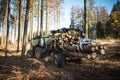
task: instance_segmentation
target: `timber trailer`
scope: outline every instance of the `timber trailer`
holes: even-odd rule
[[[85,38],[84,35],[83,31],[79,30],[81,29],[69,28],[61,28],[63,29],[53,30],[51,32],[52,35],[45,37],[38,37],[34,38],[31,44],[31,49],[27,52],[27,56],[30,57],[34,57],[38,59],[40,59],[47,56],[48,54],[51,58],[51,62],[55,64],[58,68],[59,67],[63,66],[65,62],[74,60],[78,59],[77,60],[82,58],[95,59],[97,58],[98,54],[106,54],[106,46],[104,45],[100,45],[94,40],[88,39],[90,38]]]

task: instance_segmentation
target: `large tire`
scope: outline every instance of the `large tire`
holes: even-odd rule
[[[27,51],[27,56],[28,58],[32,58],[34,55],[33,51],[32,50],[28,50],[30,51]]]
[[[52,65],[54,62],[54,57],[55,53],[51,52],[50,54],[51,60]]]
[[[35,48],[35,56],[38,60],[39,59],[43,58],[43,49],[38,46],[38,47]]]
[[[61,54],[55,54],[54,57],[54,62],[55,66],[59,67],[63,67],[64,65],[64,60],[65,62],[63,55]]]

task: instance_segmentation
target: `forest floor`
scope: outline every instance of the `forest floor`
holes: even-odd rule
[[[94,60],[83,60],[79,63],[76,63],[70,62],[66,64],[65,65],[63,68],[58,68],[53,65],[51,65],[48,58],[45,58],[41,60],[38,60],[34,58],[26,58],[26,57],[22,59],[20,57],[20,51],[19,53],[13,52],[12,51],[9,53],[7,58],[4,57],[4,53],[0,49],[0,80],[120,80],[120,41],[103,41],[105,42],[98,41],[103,44],[108,44],[108,51],[107,49],[108,54],[104,55],[101,56]],[[9,46],[10,48],[14,49],[17,47]]]

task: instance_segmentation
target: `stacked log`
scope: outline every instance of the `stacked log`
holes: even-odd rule
[[[55,37],[56,43],[57,48],[63,48],[69,51],[76,51],[77,50],[77,46],[80,46],[78,44],[80,41],[81,37],[67,33],[62,33],[64,34],[60,34]],[[98,47],[96,46],[89,45],[85,45],[85,47],[83,44],[83,49],[86,53],[89,52],[90,53],[91,52],[95,52],[96,51]],[[78,50],[78,52],[79,52],[79,51]]]
[[[87,54],[82,55],[84,54],[81,53],[73,52],[69,52],[67,53],[75,57],[79,57],[83,58],[87,57]]]
[[[81,39],[82,38],[77,35],[71,34],[67,32],[65,33],[57,33],[59,34],[54,37],[54,41],[52,45],[54,45],[54,48],[58,50],[61,50],[69,52],[67,53],[73,56],[80,57],[84,57],[88,55],[89,54],[91,55],[88,57],[95,58],[96,56],[96,52],[100,53],[101,54],[105,54],[105,50],[103,49],[107,48],[103,45],[99,45],[85,44],[82,45],[82,50],[79,44]],[[87,54],[84,53],[89,53]]]
[[[97,53],[99,54],[103,54],[101,55],[106,54],[106,49],[107,49],[106,45],[98,45],[98,49]]]
[[[64,34],[60,34],[56,36],[56,40],[57,46],[61,47],[62,43],[66,44],[68,46],[77,46],[77,45],[79,42],[81,38],[79,37],[72,36],[71,34],[65,33]]]
[[[98,52],[98,54],[103,54],[101,55],[106,54],[106,51],[103,49],[99,49]]]
[[[67,46],[65,43],[63,47],[65,47],[63,48],[69,51],[76,52],[77,48],[77,46]]]
[[[97,58],[97,53],[95,52],[90,53],[92,54],[85,54],[74,52],[69,52],[67,53],[75,57],[85,58],[89,59],[93,59]]]
[[[105,49],[106,50],[107,49],[106,45],[98,45],[98,48],[101,49]]]
[[[90,45],[87,45],[83,47],[84,51],[87,52],[95,52],[96,50],[94,46]]]

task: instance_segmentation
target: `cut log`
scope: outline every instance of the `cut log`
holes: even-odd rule
[[[75,52],[69,52],[67,53],[75,57],[86,58],[88,57],[88,54],[84,54]]]
[[[100,49],[104,49],[104,45],[98,45],[99,50]]]
[[[105,45],[104,44],[104,49],[107,50],[107,46]]]
[[[97,53],[95,52],[94,51],[91,55],[92,60],[93,59],[97,58]]]
[[[92,52],[96,51],[95,47],[91,45],[85,45],[83,48],[85,52]]]
[[[98,52],[98,54],[102,54],[102,55],[106,54],[106,53],[105,49],[99,49]]]
[[[77,50],[77,46],[67,46],[65,43],[63,47],[65,47],[63,48],[69,51],[75,52]]]

